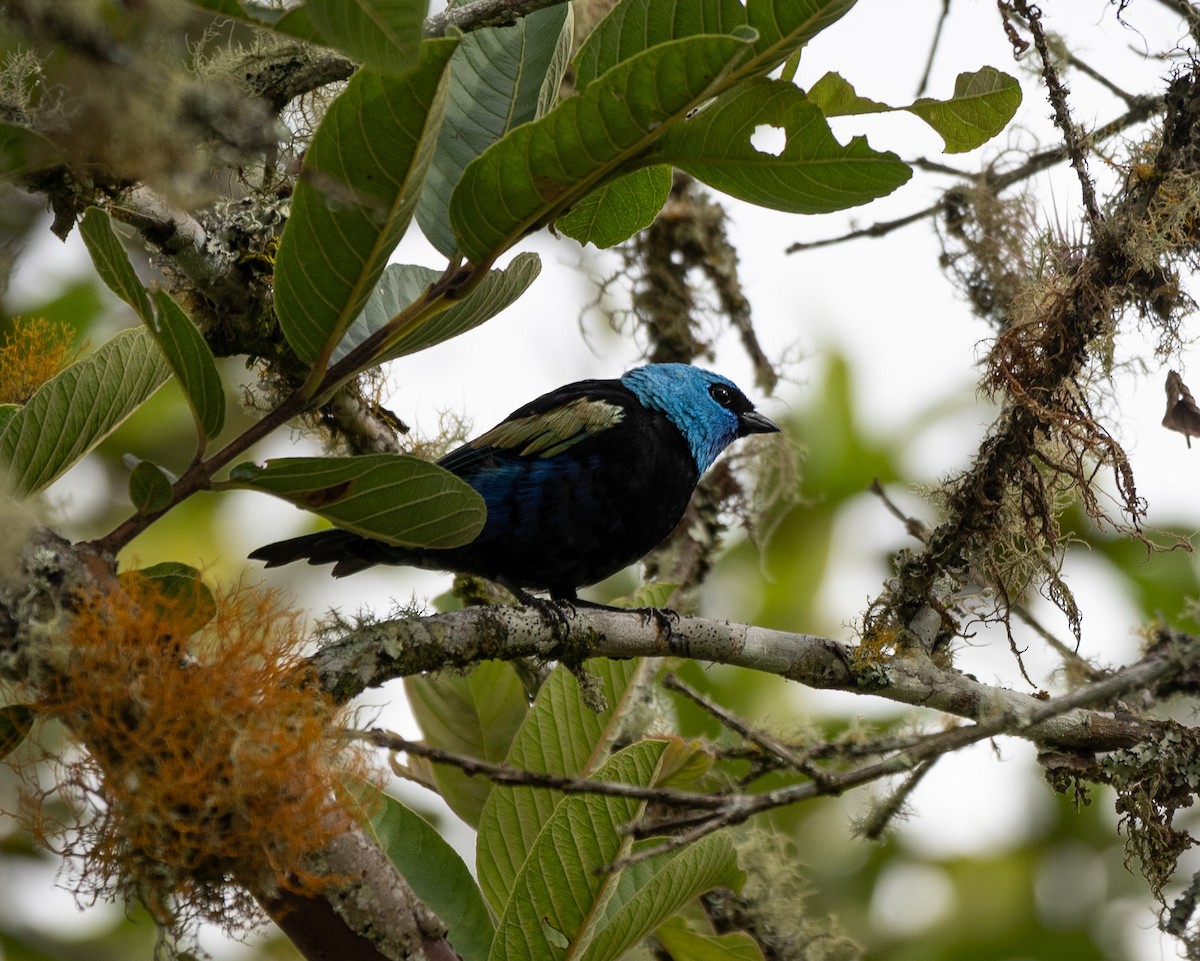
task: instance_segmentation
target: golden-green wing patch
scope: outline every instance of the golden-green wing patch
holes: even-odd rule
[[[585,398],[579,398],[552,410],[504,422],[471,442],[470,446],[477,449],[489,447],[514,451],[523,457],[554,457],[585,438],[612,427],[621,422],[624,412],[623,407],[603,401]]]

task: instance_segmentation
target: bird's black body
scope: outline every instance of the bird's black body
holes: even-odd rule
[[[273,566],[307,558],[309,564],[335,563],[334,576],[343,576],[376,564],[397,564],[480,575],[516,589],[548,590],[554,598],[574,599],[577,588],[596,582],[636,561],[664,540],[681,518],[702,471],[730,440],[748,433],[778,430],[731,383],[706,371],[675,364],[643,367],[618,380],[588,380],[564,386],[523,406],[490,431],[446,455],[438,463],[473,486],[485,500],[488,515],[483,530],[472,543],[449,549],[403,548],[340,530],[323,531],[264,546],[250,556]]]

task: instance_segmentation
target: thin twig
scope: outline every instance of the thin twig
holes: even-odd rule
[[[748,723],[701,693],[672,674],[667,674],[661,681],[663,687],[685,696],[744,739],[803,774],[816,781],[824,781],[827,773],[814,765],[810,759],[780,740]]]
[[[1014,7],[1018,14],[1024,18],[1042,62],[1042,76],[1048,92],[1048,99],[1053,109],[1055,122],[1063,136],[1067,156],[1080,182],[1082,197],[1087,217],[1093,228],[1098,227],[1103,218],[1099,208],[1094,185],[1087,170],[1085,153],[1086,141],[1071,118],[1067,99],[1069,90],[1058,75],[1041,22],[1041,9],[1025,0],[1014,0]]]
[[[936,54],[939,47],[944,26],[949,14],[951,0],[943,0],[942,9],[935,30],[924,71],[918,85],[916,97],[920,97],[926,92]]]
[[[665,806],[687,808],[720,809],[728,802],[724,795],[646,787],[628,783],[559,775],[498,764],[430,746],[420,741],[412,741],[385,729],[374,728],[369,730],[347,731],[349,737],[360,739],[385,750],[404,753],[455,768],[470,776],[483,776],[499,785],[555,790],[567,794],[588,794],[638,799]]]
[[[843,234],[821,240],[795,243],[786,248],[786,253],[793,253],[836,245],[857,239],[880,237],[936,214],[944,208],[940,202],[895,220],[882,221],[865,228],[858,228]],[[990,171],[985,174],[990,188],[997,193],[1029,178],[1068,158],[1069,154],[1063,144],[1032,155],[1015,167],[1003,172]],[[1087,138],[1090,143],[1099,143],[1136,124],[1148,120],[1163,104],[1162,97],[1141,97],[1126,112],[1092,131]],[[916,158],[911,165],[937,173],[958,174],[965,179],[970,179],[968,174],[923,158]]]
[[[635,855],[617,863],[615,867],[622,868],[691,843],[722,828],[742,823],[753,815],[822,795],[835,795],[874,780],[909,771],[946,754],[1002,733],[1012,733],[1014,718],[1002,712],[993,717],[975,724],[935,733],[908,750],[844,772],[830,772],[824,784],[809,781],[754,795],[730,796],[725,810],[673,819],[668,817],[640,827],[636,833],[646,837],[650,832],[669,833],[679,828],[680,833],[671,835],[662,843],[643,848]],[[1054,699],[1038,703],[1016,726],[1021,727],[1043,723],[1056,716],[1096,703],[1110,703],[1129,691],[1141,688],[1154,681],[1155,670],[1143,662],[1114,674],[1102,681]]]

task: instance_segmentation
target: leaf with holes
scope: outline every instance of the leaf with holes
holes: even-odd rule
[[[942,137],[946,153],[966,152],[982,145],[1004,129],[1021,103],[1022,93],[1016,79],[989,66],[976,72],[960,74],[956,81],[954,95],[946,102],[925,97],[907,106],[895,107],[859,96],[851,84],[835,73],[830,72],[821,77],[808,92],[808,98],[818,105],[826,116],[859,115],[903,110],[920,117]]]
[[[743,85],[712,103],[686,124],[669,129],[651,155],[657,160],[670,162],[717,189],[754,204],[795,213],[827,213],[862,204],[892,192],[910,179],[912,170],[893,153],[875,151],[859,136],[844,146],[834,138],[820,109],[791,84],[770,80],[756,80]],[[777,156],[756,150],[751,141],[757,126],[774,125],[786,131],[787,144]]]
[[[576,96],[568,98],[539,120],[515,128],[466,167],[451,200],[450,216],[462,252],[474,262],[485,262],[614,177],[648,164],[645,158],[666,127],[684,117],[718,88],[722,77],[743,56],[749,37],[701,36],[661,44],[614,67]]]

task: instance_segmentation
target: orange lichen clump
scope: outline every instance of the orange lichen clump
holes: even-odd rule
[[[50,321],[44,318],[15,318],[0,348],[0,403],[25,404],[40,386],[73,361],[78,351],[75,345],[76,333],[69,325]]]
[[[89,803],[91,817],[76,833],[69,849],[83,857],[79,893],[140,899],[163,926],[178,930],[201,918],[235,929],[256,913],[246,886],[260,892],[275,884],[307,893],[321,885],[308,864],[308,858],[348,824],[333,796],[339,779],[362,762],[346,755],[337,712],[312,681],[296,651],[302,632],[296,615],[280,608],[275,595],[243,587],[216,598],[214,616],[193,638],[186,635],[197,623],[198,598],[153,578],[123,579],[125,592],[87,598],[79,607],[42,711],[60,719],[87,750],[78,760],[63,761],[65,787]]]

